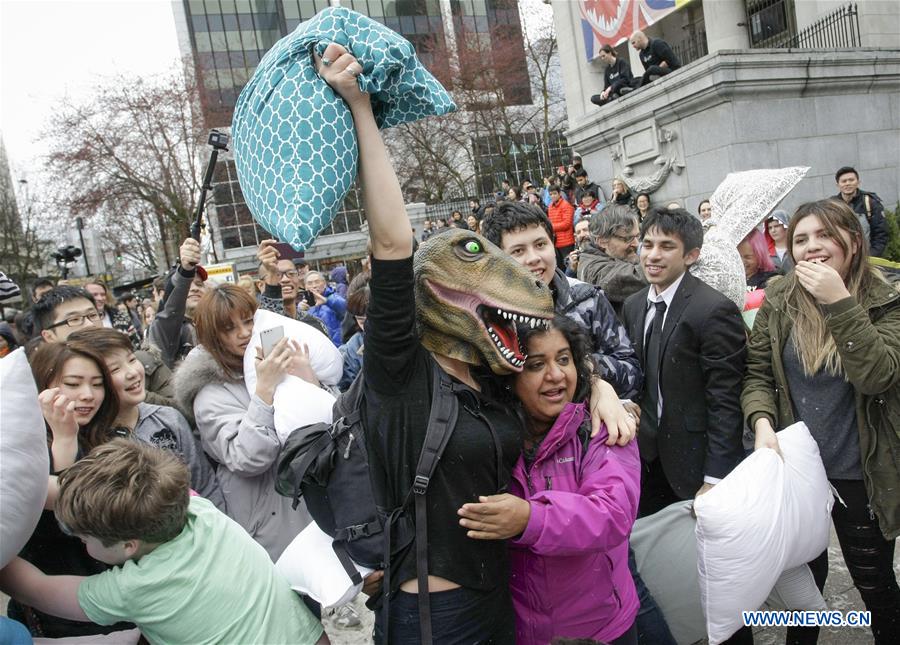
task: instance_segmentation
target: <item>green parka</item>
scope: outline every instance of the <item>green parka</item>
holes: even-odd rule
[[[854,386],[863,476],[871,509],[877,517],[884,537],[890,540],[900,535],[900,294],[888,284],[877,281],[861,303],[851,297],[823,307],[827,327],[835,341],[847,379]],[[783,279],[771,284],[766,290],[766,299],[756,318],[748,348],[747,365],[741,401],[744,415],[751,428],[761,416],[768,417],[777,431],[795,422],[782,359],[782,352],[793,322],[785,308],[785,292],[789,280]]]

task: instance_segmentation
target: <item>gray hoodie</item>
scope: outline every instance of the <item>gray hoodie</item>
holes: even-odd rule
[[[171,451],[180,455],[190,469],[192,490],[213,503],[222,511],[227,513],[227,509],[225,499],[214,472],[207,458],[184,416],[174,408],[146,403],[142,403],[138,405],[139,417],[133,434],[139,439],[162,449]]]
[[[228,515],[244,527],[252,537],[266,549],[274,562],[292,540],[311,520],[304,504],[293,510],[291,498],[280,496],[275,489],[277,462],[282,447],[274,426],[274,408],[248,393],[242,376],[226,375],[203,346],[196,346],[175,373],[175,392],[182,409],[192,411],[203,449],[217,464],[216,473],[226,501]]]

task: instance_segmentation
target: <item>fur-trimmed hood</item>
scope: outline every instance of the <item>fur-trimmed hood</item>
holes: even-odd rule
[[[196,425],[193,410],[193,404],[197,395],[203,387],[209,384],[226,383],[238,383],[242,377],[235,375],[228,375],[216,362],[210,353],[201,346],[197,346],[191,350],[174,374],[174,381],[175,397],[181,409],[187,416],[192,425]]]

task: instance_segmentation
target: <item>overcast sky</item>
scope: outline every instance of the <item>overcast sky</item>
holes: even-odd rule
[[[121,73],[152,74],[168,70],[179,57],[172,7],[168,0],[0,0],[0,130],[13,168],[28,177],[31,185],[37,184],[38,158],[44,151],[34,140],[54,113],[54,107],[60,97],[89,98],[91,88],[103,77]]]

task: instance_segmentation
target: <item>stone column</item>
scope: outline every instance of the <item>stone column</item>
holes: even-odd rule
[[[750,45],[748,31],[746,24],[746,12],[744,0],[704,0],[703,5],[704,21],[709,54],[712,54],[720,50],[748,49]]]

